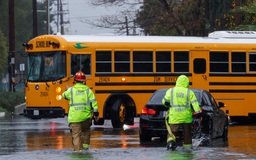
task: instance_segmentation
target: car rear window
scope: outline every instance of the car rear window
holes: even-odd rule
[[[200,105],[201,104],[200,93],[198,92],[194,92],[196,97],[199,104]]]
[[[169,89],[162,89],[164,90],[159,90],[155,92],[154,92],[152,96],[148,102],[148,104],[155,104],[162,105],[162,100],[164,97],[166,93],[166,91]],[[198,92],[194,91],[194,92],[200,106],[202,103],[202,98],[201,98],[202,96],[200,92]]]
[[[166,91],[167,90],[163,91],[158,91],[153,94],[148,103],[149,104],[162,104],[162,99],[164,98]]]

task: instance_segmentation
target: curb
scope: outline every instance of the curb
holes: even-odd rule
[[[18,114],[23,114],[23,111],[26,107],[26,103],[22,103],[22,104],[15,106],[14,110],[14,114],[20,115]]]

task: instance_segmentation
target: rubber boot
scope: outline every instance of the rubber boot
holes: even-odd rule
[[[177,146],[175,141],[171,141],[167,143],[167,150],[172,150],[172,151],[176,149]]]

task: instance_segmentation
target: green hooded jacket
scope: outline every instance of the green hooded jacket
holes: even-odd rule
[[[171,107],[169,109],[169,114],[168,123],[171,124],[191,123],[192,123],[192,112],[193,110],[197,113],[199,113],[200,109],[200,107],[195,95],[193,91],[189,89],[188,90],[189,84],[189,80],[187,76],[183,75],[180,75],[177,80],[175,87],[170,89],[166,91],[165,97],[163,98],[162,103],[166,106],[166,104],[170,104],[170,105],[166,107]],[[191,105],[191,103],[193,107],[192,111]]]
[[[77,122],[81,122],[86,120],[92,117],[92,112],[98,112],[98,104],[94,95],[91,89],[87,86],[82,83],[77,83],[72,87],[67,89],[62,95],[65,99],[69,100],[68,123]]]

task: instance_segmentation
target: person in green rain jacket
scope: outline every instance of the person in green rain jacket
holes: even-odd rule
[[[94,95],[94,94],[90,88],[83,83],[86,81],[86,77],[84,73],[80,71],[79,70],[76,74],[74,80],[75,78],[76,84],[72,87],[67,89],[62,95],[66,100],[69,100],[68,122],[71,130],[72,136],[72,140],[75,152],[82,152],[83,149],[88,149],[90,144],[90,138],[91,134],[90,132],[90,128],[92,121],[93,115],[96,122],[98,119],[99,114],[98,109],[98,104]]]
[[[167,149],[172,149],[173,151],[176,147],[176,135],[180,126],[184,127],[184,137],[183,148],[192,148],[192,138],[191,127],[193,118],[192,116],[192,112],[199,113],[200,111],[200,107],[195,95],[193,91],[189,89],[189,81],[188,77],[184,75],[180,75],[176,81],[176,84],[174,88],[171,88],[167,90],[165,95],[163,99],[162,100],[163,105],[164,105],[169,108],[168,115],[168,124],[167,129],[170,128],[168,131],[167,142]]]

